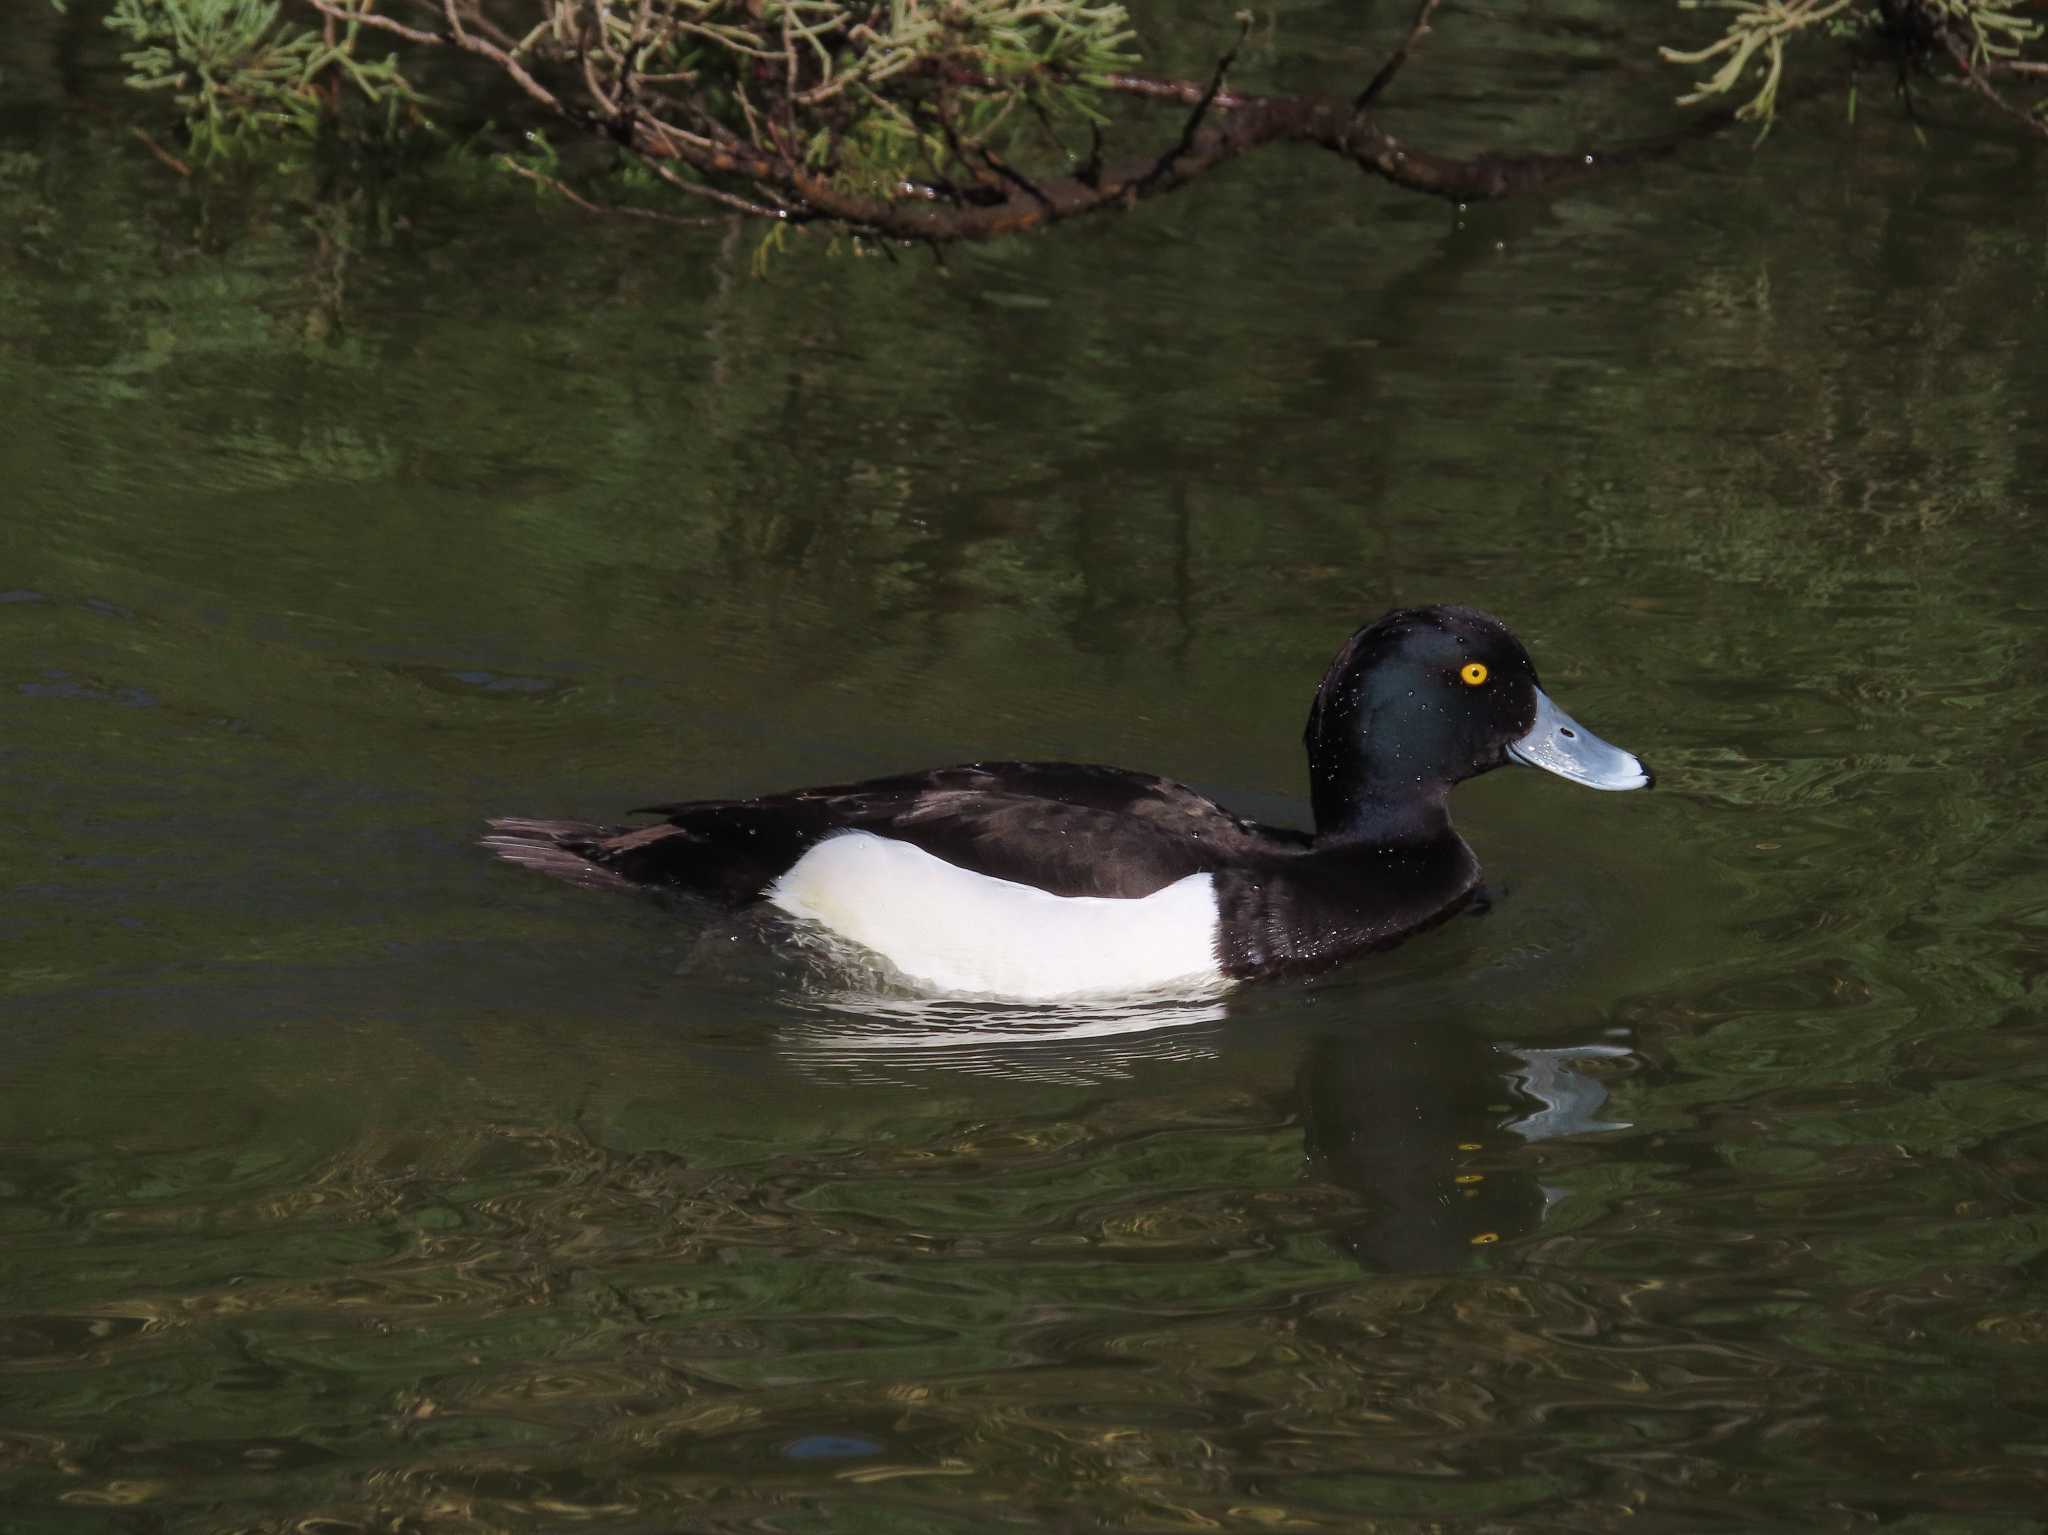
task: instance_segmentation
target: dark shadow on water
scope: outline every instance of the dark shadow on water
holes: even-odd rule
[[[1338,1233],[1341,1244],[1369,1268],[1405,1272],[1444,1272],[1466,1267],[1474,1251],[1530,1234],[1541,1224],[1556,1196],[1541,1184],[1523,1152],[1530,1143],[1561,1135],[1626,1128],[1599,1116],[1607,1095],[1597,1079],[1576,1069],[1579,1059],[1628,1054],[1616,1044],[1536,1049],[1498,1044],[1447,1019],[1397,1020],[1319,1039],[1305,1055],[1298,1081],[1310,1162],[1322,1176],[1359,1194],[1368,1212]]]

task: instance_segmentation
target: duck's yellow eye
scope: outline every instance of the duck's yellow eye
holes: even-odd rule
[[[1460,679],[1469,686],[1478,686],[1485,682],[1489,674],[1488,668],[1482,663],[1474,661],[1464,665],[1459,672]]]

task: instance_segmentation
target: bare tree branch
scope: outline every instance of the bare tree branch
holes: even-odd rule
[[[306,0],[326,16],[379,29],[408,42],[453,48],[487,59],[547,113],[615,140],[677,192],[747,215],[796,225],[825,222],[882,238],[936,246],[1028,231],[1167,194],[1246,154],[1283,142],[1318,147],[1404,190],[1464,202],[1495,199],[1635,164],[1727,126],[1728,114],[1695,118],[1679,133],[1638,146],[1571,153],[1446,155],[1415,146],[1377,127],[1371,111],[1430,32],[1441,0],[1420,0],[1401,42],[1354,98],[1250,95],[1227,87],[1249,23],[1202,83],[1111,71],[1088,76],[1089,86],[1127,99],[1180,106],[1187,114],[1164,149],[1110,161],[1101,124],[1092,123],[1088,161],[1065,175],[1047,176],[1014,164],[988,140],[1008,107],[989,113],[988,102],[1019,99],[1020,79],[1057,91],[1081,83],[1052,65],[1041,76],[993,75],[971,55],[892,56],[886,96],[870,54],[881,43],[863,25],[807,24],[793,8],[744,27],[712,11],[671,11],[646,0],[541,0],[550,22],[517,42],[483,18],[476,0],[407,0],[409,16],[434,15],[439,25],[423,30],[369,8],[372,0]],[[843,166],[847,125],[878,105],[893,113],[911,142],[929,144],[932,174]],[[672,62],[649,62],[657,22],[694,49],[712,36],[738,65],[726,80],[727,98],[745,118],[728,126]],[[955,122],[959,102],[984,109],[972,135]],[[551,176],[520,166],[519,174],[566,192]]]

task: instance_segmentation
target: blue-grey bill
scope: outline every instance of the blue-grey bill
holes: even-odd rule
[[[1515,760],[1595,789],[1616,791],[1648,788],[1654,777],[1638,757],[1599,738],[1562,711],[1540,688],[1536,690],[1537,709],[1533,728],[1507,748],[1508,755]]]

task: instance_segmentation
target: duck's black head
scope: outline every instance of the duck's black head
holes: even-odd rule
[[[1504,623],[1477,610],[1452,605],[1396,610],[1356,632],[1337,655],[1319,686],[1305,732],[1317,836],[1397,838],[1428,834],[1445,823],[1444,801],[1452,785],[1516,759],[1599,789],[1648,788],[1652,776],[1636,757],[1599,739],[1557,708],[1542,691],[1528,653]]]

